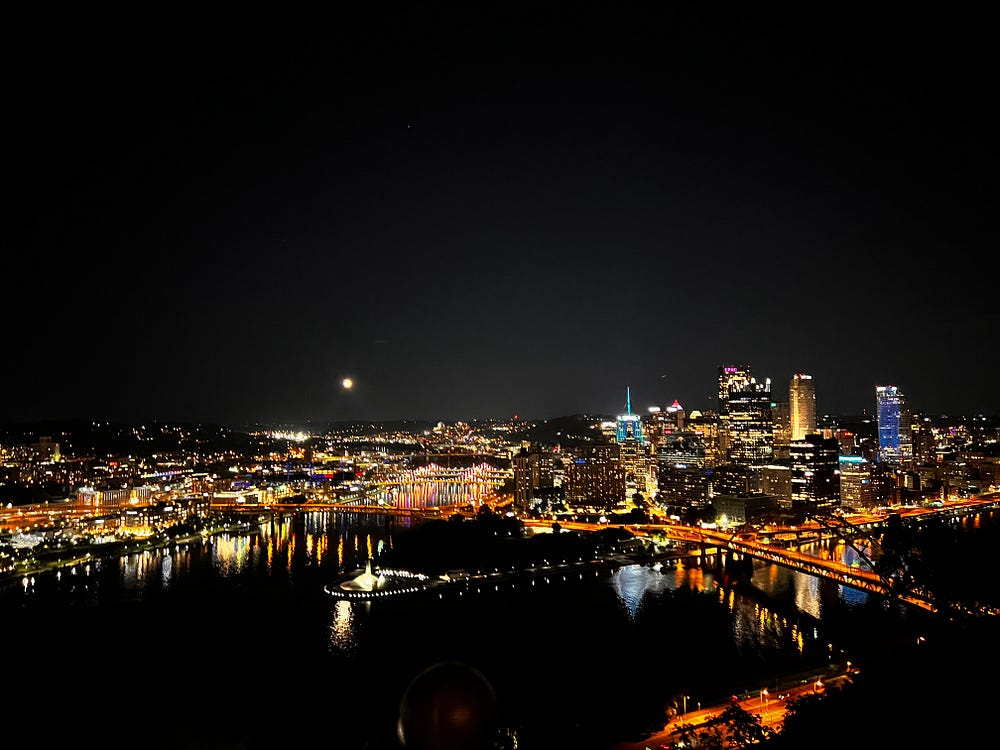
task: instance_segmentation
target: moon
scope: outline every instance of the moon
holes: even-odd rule
[[[345,377],[340,384],[343,389],[348,390],[352,388],[354,384],[353,380],[349,377]]]

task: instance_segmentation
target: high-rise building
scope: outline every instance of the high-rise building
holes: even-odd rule
[[[778,510],[784,513],[790,513],[792,508],[791,466],[788,462],[783,462],[761,467],[758,471],[761,481],[761,491],[775,498],[778,506]],[[785,446],[787,451],[789,446]]]
[[[625,493],[624,473],[619,460],[619,445],[613,443],[588,446],[576,450],[576,455],[567,463],[565,497],[566,503],[573,507],[586,509],[603,510],[622,507]]]
[[[791,436],[791,440],[795,441],[804,439],[806,435],[817,433],[815,385],[812,376],[807,374],[796,373],[792,377],[789,390],[789,413]]]
[[[862,510],[869,509],[874,505],[872,489],[871,464],[864,457],[853,455],[841,455],[838,460],[840,471],[841,505],[846,509]]]
[[[687,418],[685,424],[685,429],[696,433],[704,441],[705,457],[705,467],[712,468],[725,462],[725,455],[721,448],[720,429],[720,421],[718,415],[710,411],[703,413],[695,409]]]
[[[718,434],[721,452],[726,455],[729,445],[729,410],[728,406],[731,392],[735,390],[742,391],[751,381],[750,369],[749,365],[720,365],[718,373],[718,411],[719,427]]]
[[[933,424],[929,417],[915,415],[911,420],[911,438],[913,461],[916,466],[936,464],[937,459],[937,440]]]
[[[519,453],[512,459],[515,495],[514,501],[517,506],[524,508],[529,507],[532,501],[538,493],[550,495],[555,485],[556,463],[556,454],[550,449],[544,449],[538,444],[521,447]]]
[[[683,430],[666,434],[657,449],[657,485],[656,504],[671,515],[683,516],[689,509],[703,507],[708,503],[709,475],[706,470],[706,446],[701,436],[697,432]]]
[[[626,504],[632,501],[635,494],[639,493],[645,497],[649,495],[647,486],[650,464],[641,417],[631,413],[630,388],[626,389],[626,413],[618,416],[615,440],[619,447],[619,459],[625,480],[624,497]]]
[[[912,459],[910,416],[905,397],[901,390],[895,386],[876,386],[876,409],[878,424],[879,461],[895,465],[905,465]]]
[[[706,451],[705,442],[701,435],[693,431],[679,431],[667,434],[658,446],[657,460],[661,467],[694,468],[706,468]]]
[[[794,511],[824,511],[828,512],[840,504],[840,478],[839,443],[836,438],[826,438],[819,434],[807,434],[802,440],[792,440],[790,447],[792,502]]]
[[[748,382],[735,384],[730,388],[726,406],[727,410],[725,422],[727,433],[727,460],[733,464],[746,467],[755,467],[773,463],[774,438],[770,379],[766,379],[764,383],[758,383],[751,377]]]
[[[790,413],[789,402],[772,402],[772,422],[774,438],[774,460],[779,461],[786,461],[789,457],[789,447],[791,440]]]
[[[668,416],[668,422],[672,423],[674,429],[683,430],[685,427],[686,412],[676,398],[671,405],[667,407],[666,412]]]

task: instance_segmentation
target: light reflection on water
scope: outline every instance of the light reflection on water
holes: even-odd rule
[[[355,631],[355,608],[363,605],[359,602],[352,602],[345,600],[335,600],[332,610],[332,618],[330,626],[330,643],[331,649],[349,655],[353,653],[357,646],[357,639]]]
[[[677,578],[646,566],[636,564],[623,566],[615,571],[611,577],[611,583],[620,600],[626,605],[630,620],[635,620],[639,608],[644,598],[648,596],[654,596],[664,591],[673,589],[677,587]]]

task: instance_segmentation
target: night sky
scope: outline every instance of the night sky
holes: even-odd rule
[[[243,6],[184,14],[167,5],[100,16],[91,9],[8,13],[3,30],[5,202],[0,423],[56,418],[317,424],[340,420],[524,418],[623,413],[629,387],[634,412],[678,400],[687,410],[715,408],[718,365],[745,364],[784,401],[793,372],[813,374],[820,413],[855,414],[873,410],[876,385],[897,385],[915,410],[931,414],[997,414],[997,312],[996,69],[993,24],[952,5],[876,12],[871,6],[650,3],[413,3],[332,4],[321,14]]]

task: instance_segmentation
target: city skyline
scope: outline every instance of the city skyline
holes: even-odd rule
[[[874,413],[876,386],[897,385],[915,412],[995,416],[998,315],[986,269],[996,241],[996,153],[985,91],[991,90],[988,25],[971,10],[937,9],[932,17],[875,10],[824,16],[816,9],[520,6],[466,8],[388,3],[299,16],[284,12],[155,16],[143,9],[100,14],[72,10],[51,21],[32,8],[17,9],[5,31],[11,195],[3,234],[10,259],[0,302],[5,328],[0,424],[63,418],[208,422],[226,424],[501,418],[620,413],[630,387],[636,412],[678,401],[689,411],[714,408],[717,367],[742,362],[783,397],[794,372],[815,378],[817,414]]]

